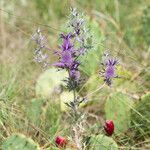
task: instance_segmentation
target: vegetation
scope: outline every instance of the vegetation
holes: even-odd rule
[[[60,84],[62,81],[62,76],[66,76],[65,72],[55,73],[54,68],[49,68],[45,71],[39,64],[35,63],[33,59],[34,55],[34,45],[31,39],[32,35],[39,27],[47,37],[49,48],[53,48],[52,51],[58,48],[58,36],[64,29],[66,18],[69,14],[69,7],[75,7],[86,14],[89,26],[94,34],[95,40],[98,46],[84,57],[84,68],[81,67],[84,79],[78,93],[82,96],[93,91],[103,84],[103,80],[99,74],[99,64],[102,54],[106,49],[112,52],[115,56],[119,56],[121,65],[117,67],[118,74],[122,77],[114,80],[112,88],[105,86],[98,92],[89,97],[90,101],[86,104],[80,107],[80,111],[88,114],[87,118],[88,130],[85,139],[87,145],[87,149],[107,149],[111,149],[136,150],[146,150],[150,149],[150,117],[149,113],[150,107],[150,84],[149,68],[150,46],[150,7],[149,0],[81,0],[83,1],[75,0],[36,0],[32,1],[26,0],[1,0],[0,5],[0,92],[0,146],[2,150],[36,149],[51,150],[56,150],[58,149],[55,143],[55,138],[60,135],[66,137],[69,142],[66,149],[77,149],[72,138],[72,132],[67,128],[70,128],[69,111],[64,104],[64,99],[70,99],[71,95]],[[113,119],[115,126],[115,130],[112,137],[108,137],[104,134],[99,134],[103,129],[103,125],[106,119]],[[51,56],[51,62],[55,62],[56,58]],[[16,149],[16,143],[20,143]]]

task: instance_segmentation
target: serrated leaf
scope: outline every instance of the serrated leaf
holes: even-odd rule
[[[40,149],[38,145],[38,144],[35,143],[32,139],[28,138],[21,134],[15,134],[11,136],[4,141],[2,145],[2,150],[38,150]]]

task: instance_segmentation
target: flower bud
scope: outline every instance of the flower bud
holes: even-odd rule
[[[112,120],[106,120],[104,127],[104,129],[108,136],[111,136],[114,132],[114,124]]]
[[[55,140],[56,145],[59,147],[66,147],[67,141],[64,137],[58,136],[57,136]]]

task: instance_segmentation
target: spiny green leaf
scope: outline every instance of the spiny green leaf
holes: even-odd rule
[[[132,103],[132,99],[126,95],[120,92],[116,92],[118,93],[115,93],[110,97],[106,100],[105,107],[106,119],[110,119],[114,121],[115,127],[115,133],[121,133],[126,131],[129,127],[131,121],[130,119]]]
[[[92,136],[90,140],[90,149],[97,150],[118,150],[118,147],[116,143],[111,137],[108,137],[104,135],[99,134],[101,135]]]
[[[35,143],[32,139],[28,138],[23,135],[19,134],[15,134],[11,136],[4,141],[2,145],[2,150],[40,150],[39,146],[37,146],[39,145]]]

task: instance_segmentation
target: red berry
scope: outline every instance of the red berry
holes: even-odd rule
[[[111,136],[113,134],[114,130],[114,124],[112,120],[107,120],[105,123],[104,128],[108,136]]]
[[[65,147],[67,143],[67,141],[64,137],[58,136],[57,136],[55,140],[56,145],[59,147]]]

